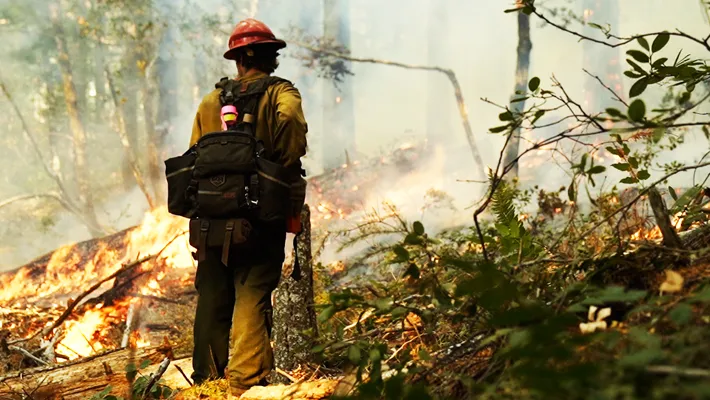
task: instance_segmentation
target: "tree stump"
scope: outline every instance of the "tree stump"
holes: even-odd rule
[[[314,302],[313,279],[313,263],[311,245],[311,235],[310,212],[308,205],[304,205],[301,215],[303,226],[302,232],[295,237],[294,250],[291,265],[284,269],[284,275],[275,293],[273,338],[276,367],[285,371],[294,370],[300,363],[312,361],[312,355],[311,350],[317,334],[316,314],[313,306]],[[273,380],[286,383],[286,379],[280,375],[274,373]],[[300,268],[294,272],[294,263],[297,258]]]

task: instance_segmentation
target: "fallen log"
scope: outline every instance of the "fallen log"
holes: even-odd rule
[[[594,271],[588,278],[592,283],[600,285],[621,285],[631,289],[648,290],[657,289],[659,273],[667,269],[673,269],[694,264],[707,263],[710,259],[710,223],[689,231],[678,234],[683,249],[671,248],[667,247],[653,241],[648,241],[640,244],[635,250],[595,260],[587,260],[582,264],[581,269]]]
[[[157,369],[159,364],[167,357],[173,360],[185,359],[191,355],[191,345],[186,342],[173,347],[164,345],[135,349],[124,349],[109,351],[72,362],[14,372],[0,377],[0,400],[17,400],[29,398],[36,400],[63,399],[67,400],[86,399],[110,385],[116,389],[112,393],[119,393],[127,388],[126,369],[131,364],[138,366],[148,359],[152,367],[140,372],[147,375],[153,369]]]
[[[0,273],[0,303],[15,301],[21,301],[25,304],[32,304],[37,305],[43,302],[50,304],[58,300],[62,301],[73,291],[81,290],[92,277],[90,275],[102,267],[113,267],[127,256],[128,248],[125,243],[135,228],[130,228],[109,236],[64,246],[54,251],[37,258],[29,263],[18,268]]]

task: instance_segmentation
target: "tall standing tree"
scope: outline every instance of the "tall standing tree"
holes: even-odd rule
[[[323,155],[323,165],[325,169],[335,168],[348,162],[348,157],[355,152],[354,105],[352,79],[345,75],[334,85],[329,83],[324,84],[323,103],[323,127],[322,131]],[[349,2],[345,0],[323,0],[323,35],[325,40],[336,45],[350,48],[350,33]],[[350,69],[349,62],[343,61],[345,68]]]
[[[87,162],[87,134],[80,113],[78,102],[78,97],[73,77],[72,68],[61,18],[62,13],[60,9],[61,4],[55,3],[49,3],[49,13],[53,29],[57,52],[57,60],[62,75],[64,100],[72,134],[73,148],[74,174],[76,182],[78,199],[82,210],[84,219],[90,232],[94,237],[105,233],[98,220],[94,205]]]
[[[529,14],[522,12],[517,12],[517,21],[518,39],[515,84],[514,92],[511,99],[508,113],[517,114],[522,113],[525,107],[525,103],[524,99],[527,94],[530,59],[532,44],[530,36],[530,21]],[[510,172],[507,178],[511,179],[518,176],[518,164],[516,160],[519,154],[521,127],[516,125],[509,134],[511,135],[505,153],[503,164],[505,166],[515,163]],[[524,7],[524,1],[518,0],[517,7]]]

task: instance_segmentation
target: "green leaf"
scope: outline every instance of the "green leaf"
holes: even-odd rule
[[[531,123],[533,124],[544,115],[546,111],[544,110],[540,110],[536,111],[535,115]]]
[[[425,231],[423,224],[419,221],[415,221],[413,224],[413,229],[416,234],[421,236],[422,235],[426,232]]]
[[[640,170],[642,171],[638,171],[637,176],[639,180],[645,180],[649,178],[650,178],[650,173],[646,170]]]
[[[336,310],[335,306],[331,305],[327,307],[319,314],[318,319],[321,322],[325,322],[329,320],[336,312]]]
[[[511,104],[515,103],[522,102],[528,99],[530,97],[518,97],[516,98],[511,100],[510,102]]]
[[[658,68],[664,65],[668,58],[662,57],[652,63],[652,65],[654,68]]]
[[[597,174],[602,173],[606,171],[606,167],[599,165],[598,165],[591,168],[586,172],[589,174]]]
[[[511,121],[513,120],[513,116],[511,112],[510,111],[506,111],[504,112],[499,114],[499,120],[504,121]]]
[[[622,171],[626,171],[630,170],[630,165],[627,163],[614,163],[616,164],[612,164],[611,166],[618,170]]]
[[[684,192],[673,205],[669,211],[674,214],[684,210],[683,209],[694,199],[695,199],[702,189],[697,185]]]
[[[647,41],[644,37],[637,37],[637,41],[644,49],[648,51],[650,49],[649,45]]]
[[[620,151],[616,148],[612,146],[608,146],[604,148],[608,151],[608,152],[617,156],[621,157],[621,155]]]
[[[419,352],[418,353],[420,359],[426,361],[428,361],[432,359],[430,355],[424,348],[420,348]]]
[[[423,243],[423,238],[419,235],[417,235],[417,234],[413,232],[406,235],[404,241],[405,244],[414,245],[419,245]]]
[[[603,31],[604,29],[605,28],[600,25],[595,23],[589,22],[586,24],[592,27]]]
[[[624,71],[624,75],[630,78],[636,79],[644,76],[646,76],[637,72],[631,71]]]
[[[640,51],[636,50],[630,50],[626,52],[626,53],[632,57],[637,61],[643,63],[648,63],[649,59],[648,55]]]
[[[627,113],[629,117],[632,121],[640,122],[644,119],[646,111],[645,103],[640,99],[635,99],[630,105]]]
[[[710,129],[705,125],[703,125],[702,128],[704,134],[707,140],[710,140]]]
[[[607,114],[613,117],[623,117],[623,115],[618,109],[614,108],[606,108],[606,110],[605,110]]]
[[[533,92],[537,90],[540,84],[540,79],[537,77],[533,77],[529,82],[528,86],[529,90]]]
[[[696,302],[709,303],[710,301],[710,286],[706,286],[706,287],[696,293],[694,293],[688,301],[693,303]]]
[[[646,71],[637,64],[632,60],[630,59],[626,59],[627,63],[632,66],[632,68],[640,74],[643,75],[647,75]]]
[[[151,365],[151,360],[149,359],[145,359],[147,360],[143,360],[140,365],[140,369],[144,369]]]
[[[410,277],[413,279],[419,279],[420,277],[420,271],[419,267],[415,264],[414,263],[410,263],[403,275],[405,277]]]
[[[628,159],[629,163],[632,167],[636,169],[639,166],[638,161],[635,157],[629,157]]]
[[[634,97],[638,96],[644,92],[647,87],[648,83],[648,81],[646,77],[637,80],[632,86],[629,91],[629,95],[630,97]]]
[[[670,37],[671,36],[667,33],[660,33],[654,40],[650,49],[654,52],[660,51],[669,41]]]
[[[360,348],[356,345],[353,345],[348,348],[348,358],[352,363],[358,365],[361,359],[361,352]]]
[[[655,349],[645,349],[626,355],[619,360],[619,363],[621,366],[639,368],[644,367],[657,360],[661,359],[663,355],[662,351]]]
[[[620,180],[620,183],[629,184],[633,184],[638,182],[638,179],[637,179],[633,177],[627,177]]]
[[[394,254],[397,256],[397,260],[403,262],[409,260],[410,256],[408,250],[401,245],[396,245],[393,249]]]
[[[679,200],[678,199],[677,193],[673,187],[669,186],[668,189],[668,191],[670,195],[674,200],[675,201]]]
[[[633,290],[627,290],[623,287],[619,286],[609,286],[594,294],[594,295],[583,300],[582,304],[593,305],[603,304],[609,302],[635,302],[645,297],[646,293],[645,291]]]
[[[312,354],[313,353],[322,353],[328,345],[326,344],[320,344],[315,346],[311,349]]]
[[[569,201],[577,202],[576,201],[577,196],[575,188],[575,184],[574,179],[569,186],[567,192]]]
[[[390,309],[393,304],[393,300],[390,298],[379,298],[374,301],[374,305],[378,310],[382,311],[386,311]]]
[[[505,131],[507,128],[508,130],[509,125],[503,125],[505,126],[500,126],[488,129],[492,133],[499,133]]]
[[[668,315],[671,320],[676,324],[680,326],[686,325],[691,319],[693,315],[693,311],[692,306],[686,303],[680,303],[671,310]]]

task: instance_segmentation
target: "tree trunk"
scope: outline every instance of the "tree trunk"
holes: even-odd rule
[[[515,88],[509,108],[514,115],[521,113],[524,109],[525,101],[515,101],[515,100],[526,96],[528,81],[528,76],[530,60],[530,54],[532,47],[530,36],[530,30],[529,15],[522,12],[517,12],[518,32],[518,39]],[[521,131],[519,127],[510,132],[511,137],[505,152],[503,166],[507,166],[512,163],[518,157],[519,151],[520,135]],[[518,176],[518,164],[516,160],[513,168],[509,171],[508,178],[511,179]]]
[[[314,302],[313,281],[313,262],[312,258],[310,212],[308,205],[305,205],[301,215],[303,223],[303,231],[297,236],[294,252],[294,260],[298,259],[300,271],[296,270],[296,279],[294,279],[293,264],[284,271],[284,275],[275,293],[274,316],[274,328],[273,335],[275,346],[275,355],[276,367],[286,371],[293,370],[301,363],[313,361],[311,352],[317,333],[316,315],[313,306]],[[278,379],[283,381],[283,377],[277,375]]]
[[[82,207],[90,233],[94,236],[99,236],[105,233],[97,219],[92,196],[88,171],[86,149],[86,134],[79,112],[77,100],[77,93],[74,85],[71,66],[62,27],[59,18],[60,13],[57,4],[50,4],[50,13],[55,33],[55,38],[58,54],[58,63],[60,67],[62,76],[65,102],[72,132],[73,140],[75,177],[77,185],[79,201]]]
[[[122,395],[128,386],[128,382],[126,378],[126,368],[130,363],[137,367],[145,360],[150,360],[150,367],[140,373],[146,374],[156,369],[158,364],[167,356],[172,359],[183,359],[189,356],[191,350],[188,344],[183,344],[178,347],[172,348],[163,345],[155,347],[117,350],[67,363],[24,370],[0,377],[0,399],[17,400],[29,398],[23,393],[35,390],[31,398],[35,400],[47,400],[60,398],[65,400],[86,399],[99,392],[109,385],[114,386],[113,395]]]
[[[124,107],[117,95],[110,73],[106,70],[106,78],[109,84],[109,88],[115,105],[118,124],[118,132],[124,151],[124,158],[128,164],[132,172],[133,177],[146,198],[149,208],[154,209],[155,203],[149,191],[139,167],[134,147],[127,132]]]
[[[138,84],[139,76],[137,63],[139,58],[136,53],[137,42],[130,41],[127,44],[128,48],[123,68],[121,99],[124,103],[123,110],[125,129],[130,147],[136,150],[138,145],[138,113],[140,88]],[[122,167],[122,175],[125,189],[129,191],[134,182],[131,163],[127,156],[123,158]],[[136,152],[136,156],[139,156],[140,152]]]
[[[352,78],[346,75],[342,77],[342,81],[337,83],[325,83],[324,88],[323,109],[324,115],[322,144],[323,142],[323,168],[328,169],[336,168],[348,162],[348,155],[354,155],[355,149],[354,114],[354,106],[352,90]],[[323,18],[323,35],[326,40],[332,40],[337,44],[346,48],[350,48],[350,31],[349,2],[345,0],[323,0],[324,13]],[[350,62],[345,61],[346,68],[350,69]]]

